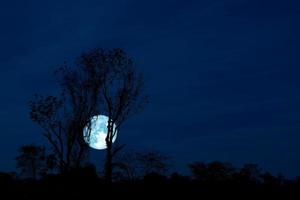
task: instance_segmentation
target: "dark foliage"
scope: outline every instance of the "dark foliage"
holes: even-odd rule
[[[55,167],[55,156],[52,154],[47,154],[45,147],[41,146],[33,145],[34,144],[30,145],[26,145],[22,146],[19,150],[19,156],[16,157],[16,166],[20,173],[21,177],[31,178],[35,179],[41,176],[43,176],[52,171]]]
[[[175,197],[199,199],[202,198],[231,198],[242,199],[265,198],[281,198],[286,199],[292,197],[296,199],[300,197],[300,184],[299,180],[289,180],[263,172],[263,173],[256,171],[257,166],[251,165],[251,168],[255,168],[254,172],[250,177],[248,171],[245,179],[245,169],[235,170],[226,163],[216,162],[206,164],[204,169],[202,164],[193,165],[193,167],[200,167],[201,174],[205,175],[206,179],[200,179],[200,175],[197,170],[197,176],[189,177],[174,173],[170,176],[166,176],[155,173],[146,174],[143,179],[133,180],[126,180],[116,181],[108,185],[104,178],[98,177],[94,166],[90,165],[72,170],[67,173],[60,175],[47,175],[38,180],[30,179],[16,179],[12,174],[0,173],[0,185],[2,190],[2,196],[8,195],[9,199],[15,198],[20,199],[56,199],[61,198],[74,199],[103,198],[146,198]],[[253,178],[258,179],[254,182]],[[249,168],[248,164],[245,168]]]

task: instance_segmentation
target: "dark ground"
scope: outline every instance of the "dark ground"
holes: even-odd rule
[[[263,183],[242,182],[237,180],[218,182],[203,182],[175,174],[169,177],[154,174],[146,176],[144,179],[132,181],[117,181],[111,184],[106,184],[104,180],[95,176],[85,175],[59,175],[47,176],[39,180],[25,179],[16,179],[7,174],[1,173],[1,199],[92,199],[106,199],[107,196],[111,199],[120,198],[126,199],[131,198],[143,199],[148,198],[156,199],[162,197],[166,198],[173,197],[178,197],[186,199],[206,199],[217,198],[252,199],[263,198],[268,199],[272,198],[287,199],[299,199],[300,195],[300,181],[286,181],[282,183],[277,182]]]

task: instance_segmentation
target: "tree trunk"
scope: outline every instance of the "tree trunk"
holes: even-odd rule
[[[112,125],[111,120],[109,120],[108,125],[108,133],[106,139],[106,147],[107,145],[106,154],[105,171],[105,178],[106,182],[110,184],[112,181],[113,163],[112,165],[113,154],[112,150],[112,145],[113,127],[113,123]]]
[[[109,144],[108,142],[107,147],[106,157],[105,170],[105,179],[107,183],[111,183],[112,181],[112,144]]]

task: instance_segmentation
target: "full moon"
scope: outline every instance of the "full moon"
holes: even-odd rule
[[[98,115],[93,117],[92,116],[89,126],[91,127],[86,126],[83,131],[83,136],[84,140],[91,148],[99,150],[102,150],[107,148],[106,145],[106,141],[105,141],[107,134],[108,130],[107,125],[108,127],[108,122],[109,118],[107,116],[103,115]],[[117,130],[116,133],[113,138],[111,142],[115,142],[117,135]],[[113,132],[115,132],[116,126],[114,123],[113,128]]]

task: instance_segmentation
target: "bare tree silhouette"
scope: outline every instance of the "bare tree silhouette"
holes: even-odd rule
[[[29,103],[31,120],[39,125],[43,130],[43,134],[50,144],[57,159],[57,165],[62,173],[67,172],[71,169],[80,167],[84,161],[87,151],[87,146],[82,137],[83,128],[89,124],[91,117],[99,112],[100,102],[100,91],[105,74],[101,67],[105,61],[100,57],[98,57],[92,60],[86,60],[86,56],[82,55],[75,63],[75,67],[69,67],[66,63],[55,71],[60,88],[61,91],[60,96],[46,96],[36,95]]]
[[[108,124],[108,133],[106,139],[106,146],[105,177],[108,182],[111,182],[112,178],[113,162],[113,158],[119,150],[123,148],[123,146],[119,146],[114,149],[112,140],[115,135],[117,130],[119,130],[121,126],[128,118],[142,110],[147,102],[148,98],[145,94],[144,85],[144,79],[142,74],[138,73],[135,65],[130,57],[121,49],[106,50],[100,49],[96,49],[83,56],[83,60],[86,66],[94,60],[100,58],[103,62],[100,67],[104,78],[102,83],[101,92],[102,102],[101,107],[109,119]],[[113,130],[113,124],[116,124],[116,128]]]
[[[144,93],[144,80],[142,75],[138,73],[132,60],[123,50],[119,49],[106,50],[102,49],[94,49],[81,55],[77,60],[73,68],[69,67],[66,63],[56,71],[61,90],[61,95],[57,97],[53,96],[42,96],[36,95],[34,99],[29,102],[30,110],[30,118],[40,126],[43,130],[43,134],[47,139],[51,145],[58,161],[58,165],[61,172],[65,172],[73,168],[77,168],[81,166],[87,152],[87,146],[83,139],[82,134],[84,127],[89,125],[91,117],[100,113],[107,115],[109,119],[108,124],[108,133],[106,138],[107,152],[105,167],[105,176],[107,181],[111,182],[113,165],[112,161],[114,156],[123,146],[113,148],[112,139],[125,120],[142,110],[147,101],[147,97]],[[112,124],[117,124],[115,131]]]

